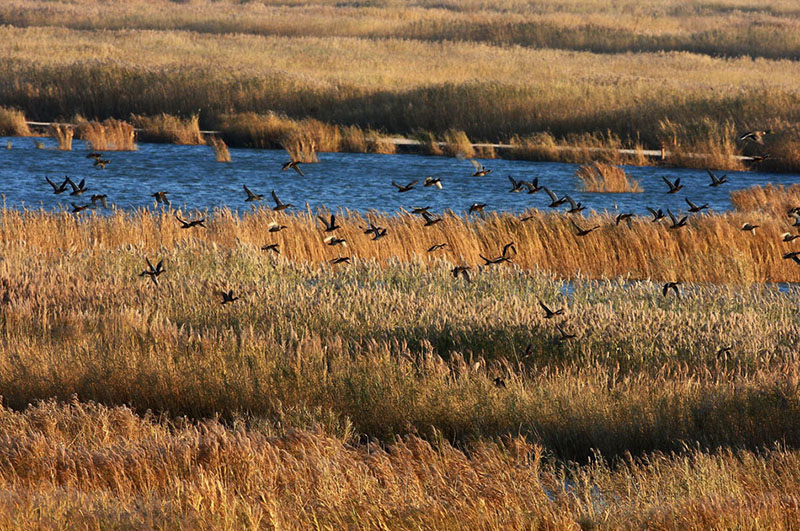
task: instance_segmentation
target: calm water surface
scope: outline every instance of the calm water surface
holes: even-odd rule
[[[625,167],[626,171],[639,182],[645,192],[634,194],[601,194],[580,192],[580,181],[574,176],[579,165],[573,164],[501,160],[481,160],[493,172],[485,177],[472,177],[473,168],[468,161],[445,157],[335,153],[319,153],[319,164],[301,165],[306,177],[280,169],[289,156],[281,150],[230,149],[232,163],[217,163],[211,147],[162,144],[139,144],[139,150],[131,152],[105,152],[104,157],[112,161],[104,170],[96,169],[86,155],[89,151],[82,141],[74,141],[72,151],[59,151],[54,139],[42,137],[46,149],[36,149],[33,138],[0,138],[0,191],[5,195],[6,207],[52,209],[69,208],[69,203],[85,204],[92,193],[107,194],[110,202],[121,208],[154,206],[151,194],[157,191],[167,191],[174,207],[202,210],[224,206],[241,212],[251,208],[244,200],[243,184],[265,197],[264,205],[273,206],[269,193],[274,189],[282,200],[304,208],[348,209],[362,212],[372,209],[391,213],[417,206],[429,206],[435,211],[448,209],[463,213],[473,202],[488,203],[487,210],[518,213],[530,208],[546,209],[549,200],[545,194],[510,193],[509,176],[530,181],[534,177],[560,195],[567,193],[594,211],[625,212],[648,215],[647,206],[686,212],[685,197],[698,204],[708,203],[717,212],[731,210],[730,191],[768,182],[789,185],[800,181],[800,175],[751,172],[727,172],[729,183],[715,188],[709,186],[710,179],[703,170],[644,167]],[[45,180],[45,175],[60,183],[66,174],[76,182],[84,178],[89,191],[81,197],[54,194]],[[661,176],[680,179],[685,188],[677,194],[669,194]],[[400,194],[392,185],[392,181],[404,184],[416,179],[421,181],[414,190]],[[441,178],[444,189],[424,188],[421,183],[427,175]],[[13,149],[5,149],[8,140]]]

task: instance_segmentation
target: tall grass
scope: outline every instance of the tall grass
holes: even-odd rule
[[[131,121],[134,127],[139,129],[138,134],[139,141],[148,142],[173,143],[184,145],[201,145],[205,143],[199,127],[199,116],[196,114],[187,119],[182,119],[165,113],[155,116],[147,116],[131,115]]]
[[[217,162],[230,162],[231,160],[230,154],[226,144],[225,144],[224,140],[213,135],[209,135],[207,139],[207,143],[214,151]]]
[[[576,173],[577,177],[582,181],[584,191],[590,192],[611,193],[643,192],[638,181],[630,179],[623,169],[618,166],[596,162],[591,165],[584,165],[579,167]]]
[[[7,136],[31,136],[31,132],[26,122],[25,116],[23,112],[15,109],[0,106],[0,135]]]
[[[111,118],[101,122],[87,121],[78,123],[77,127],[79,138],[87,142],[90,146],[92,150],[101,151],[129,151],[136,150],[135,135],[134,127],[129,123]]]
[[[50,129],[51,136],[55,137],[58,143],[60,150],[69,151],[72,149],[72,142],[74,134],[73,126],[61,124],[51,124]]]
[[[731,201],[735,209],[742,212],[763,212],[784,218],[789,210],[800,206],[800,184],[794,184],[787,187],[783,185],[775,185],[769,183],[764,186],[755,186],[742,190],[737,190],[730,193]]]

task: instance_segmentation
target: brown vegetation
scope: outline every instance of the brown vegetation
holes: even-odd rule
[[[79,138],[89,143],[92,150],[99,151],[129,151],[136,150],[134,127],[129,123],[111,118],[101,122],[91,122],[85,121],[77,124],[77,129]]]
[[[31,136],[31,132],[26,122],[26,119],[24,113],[18,110],[0,106],[0,135],[5,136]]]
[[[580,166],[576,173],[577,177],[582,181],[584,191],[588,192],[611,193],[642,192],[639,182],[634,180],[630,179],[623,169],[618,166],[597,162],[592,163],[594,164]]]
[[[226,144],[222,139],[213,135],[209,135],[207,138],[207,144],[214,150],[217,162],[230,162],[231,160],[230,154]]]
[[[165,113],[155,116],[147,116],[131,115],[131,121],[135,128],[140,129],[137,133],[139,141],[148,142],[173,143],[184,145],[201,145],[205,143],[199,127],[199,116],[195,114],[188,119],[182,119]]]
[[[800,184],[796,184],[786,187],[782,185],[774,185],[769,183],[764,186],[755,186],[742,190],[737,190],[730,193],[732,203],[737,211],[744,212],[756,211],[771,214],[777,217],[785,217],[790,209],[800,207]]]
[[[59,145],[60,150],[70,151],[72,148],[72,142],[74,134],[74,129],[71,125],[57,124],[52,124],[50,127],[50,132],[51,136],[55,137]]]

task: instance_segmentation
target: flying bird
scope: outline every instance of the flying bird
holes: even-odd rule
[[[565,194],[564,198],[566,199],[570,206],[567,213],[574,214],[578,213],[586,209],[582,203],[574,201],[571,197]]]
[[[678,288],[679,282],[675,281],[671,281],[664,284],[662,288],[662,296],[666,297],[670,289],[673,290],[676,296],[680,298],[680,293]]]
[[[467,282],[471,282],[471,280],[468,272],[471,268],[468,266],[455,266],[451,272],[456,279],[461,275]]]
[[[271,251],[277,254],[280,254],[279,245],[278,243],[274,243],[272,244],[268,244],[261,247],[261,250],[266,251]]]
[[[685,198],[685,202],[689,205],[689,212],[693,213],[697,213],[709,208],[709,206],[707,203],[700,206],[699,206],[695,204],[687,198]]]
[[[94,162],[93,165],[99,169],[104,169],[106,165],[110,163],[111,162],[110,160],[97,158]]]
[[[165,272],[163,265],[163,259],[159,261],[155,268],[146,256],[146,261],[148,268],[140,273],[139,276],[149,276],[152,281],[155,285],[158,285],[157,277],[161,274]]]
[[[531,181],[523,181],[523,185],[528,189],[528,194],[538,193],[537,192],[543,188],[538,184],[538,176]]]
[[[189,229],[193,227],[198,226],[205,228],[207,227],[204,224],[205,218],[201,218],[193,220],[188,221],[181,218],[176,212],[174,215],[181,225],[181,229]]]
[[[435,178],[431,176],[430,176],[425,179],[424,183],[423,183],[425,187],[435,186],[437,188],[441,190],[442,188],[441,179],[439,178]]]
[[[342,228],[336,224],[335,215],[331,213],[329,222],[326,218],[318,215],[318,219],[323,223],[325,227],[323,232],[332,232],[337,229]]]
[[[77,205],[73,203],[71,203],[72,207],[72,212],[75,213],[79,213],[89,208],[93,205],[92,203],[88,203],[84,205]]]
[[[555,311],[552,310],[541,301],[538,302],[540,306],[545,312],[545,319],[550,319],[553,317],[564,314],[564,309],[560,308]]]
[[[633,213],[621,213],[616,216],[615,220],[615,224],[618,226],[621,221],[625,221],[629,228],[632,228],[632,223]]]
[[[782,259],[790,259],[799,264],[800,264],[800,252],[796,251],[792,252],[790,252],[783,255]]]
[[[342,238],[339,238],[335,236],[329,236],[323,240],[328,246],[345,245],[346,247],[346,239]]]
[[[68,176],[67,178],[68,184],[72,187],[73,191],[68,195],[73,196],[79,196],[89,189],[85,185],[85,179],[82,179],[77,186]]]
[[[593,231],[600,228],[599,224],[591,227],[592,228],[585,229],[581,228],[578,224],[571,220],[570,221],[575,228],[577,232],[576,231],[577,236],[585,236],[592,232]]]
[[[288,203],[284,203],[279,199],[274,190],[271,193],[273,199],[276,205],[272,210],[275,211],[281,211],[294,206],[293,204]]]
[[[552,202],[547,206],[551,208],[556,208],[568,201],[565,197],[560,198],[552,191],[548,188],[544,186],[541,187],[550,198]]]
[[[91,201],[93,206],[98,202],[100,202],[103,207],[107,209],[108,207],[107,199],[107,195],[105,194],[93,194],[90,198]]]
[[[575,334],[569,334],[566,332],[564,330],[559,324],[556,324],[556,328],[557,328],[560,334],[559,341],[566,341],[570,339],[574,339],[578,336]]]
[[[657,222],[662,219],[666,217],[662,209],[655,210],[655,209],[648,207],[647,208],[647,209],[653,216],[652,222]]]
[[[523,180],[518,180],[520,181],[515,180],[512,176],[509,175],[508,178],[512,185],[512,189],[509,191],[513,193],[517,192],[521,192],[525,188],[525,184]]]
[[[305,175],[299,167],[300,161],[296,160],[290,160],[282,165],[282,171],[285,171],[289,169],[292,169],[297,172],[301,177]]]
[[[63,181],[61,185],[56,185],[50,178],[46,176],[46,180],[51,186],[53,188],[54,194],[60,194],[67,190],[67,187],[71,181],[68,177]]]
[[[279,232],[287,228],[288,227],[284,225],[280,225],[279,223],[273,221],[268,224],[268,232],[273,233]]]
[[[474,177],[478,177],[488,175],[493,170],[487,169],[479,162],[473,159],[468,159],[470,163],[474,166],[475,172],[471,175]]]
[[[711,179],[710,187],[716,187],[721,185],[727,183],[727,175],[723,175],[719,178],[711,169],[706,169],[708,174]]]
[[[798,238],[800,238],[800,235],[794,235],[790,233],[787,232],[782,234],[782,241],[785,242],[790,242]]]
[[[428,248],[427,251],[429,253],[443,248],[447,246],[447,243],[443,243],[439,244],[435,244]]]
[[[756,225],[749,223],[744,223],[741,228],[742,231],[749,231],[752,233],[750,234],[755,234],[756,228],[757,228],[761,225]]]
[[[232,289],[227,292],[223,291],[225,290],[218,291],[218,294],[222,296],[221,304],[224,305],[228,303],[232,303],[239,299],[239,297],[235,295]]]
[[[688,216],[683,216],[679,221],[676,217],[668,208],[668,214],[670,218],[672,223],[669,227],[669,229],[678,229],[685,226],[687,222]]]
[[[431,226],[442,221],[443,218],[439,216],[434,216],[431,214],[427,212],[423,212],[422,215],[425,220],[424,226]]]
[[[338,257],[331,260],[330,261],[331,265],[332,264],[350,263],[350,258],[349,256],[347,257]]]
[[[477,212],[478,213],[483,213],[486,206],[489,206],[485,203],[473,203],[469,208],[468,212],[471,213]]]
[[[156,203],[160,203],[166,205],[166,206],[170,206],[170,202],[168,198],[167,199],[167,194],[168,192],[163,191],[159,191],[154,193],[151,195],[155,199]]]
[[[662,178],[669,188],[668,193],[672,194],[677,192],[683,188],[683,185],[680,184],[680,178],[676,178],[674,182],[671,181],[664,176]]]
[[[409,191],[413,189],[414,187],[418,182],[418,180],[415,180],[405,185],[400,185],[398,184],[394,181],[392,181],[392,185],[396,187],[400,193]]]
[[[753,131],[749,131],[744,133],[738,137],[738,141],[751,141],[760,144],[764,145],[763,138],[764,136],[773,132],[770,130],[757,130]]]
[[[259,201],[263,199],[263,195],[261,194],[256,194],[249,189],[246,185],[243,185],[243,188],[247,195],[246,202]]]

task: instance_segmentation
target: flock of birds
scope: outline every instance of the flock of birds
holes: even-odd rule
[[[566,194],[560,195],[539,182],[538,178],[528,181],[515,179],[508,175],[511,186],[510,192],[536,194],[542,190],[549,200],[547,207],[553,209],[567,205],[566,215],[582,213],[586,207]],[[667,226],[669,230],[678,230],[687,226],[689,215],[709,209],[709,204],[697,204],[685,197],[689,214],[675,214],[668,208],[666,213],[660,208],[648,208],[654,223],[669,219]],[[329,246],[347,246],[346,239],[335,234],[340,227],[334,214],[319,217],[324,243]],[[79,197],[89,190],[84,178],[77,184],[68,176],[60,183],[55,182],[49,177],[44,177],[56,195],[68,192],[70,196]],[[511,262],[517,253],[515,242],[508,242],[497,256],[488,257],[479,255],[484,262],[478,269],[507,262]],[[77,213],[98,206],[108,209],[108,199],[106,194],[92,194],[87,204],[72,204],[72,212]],[[421,217],[426,228],[443,221],[444,217],[430,212],[430,207],[413,207],[410,212]],[[154,266],[146,257],[147,268],[138,275],[148,278],[158,286],[158,277],[165,272],[163,258]],[[184,219],[176,212],[175,217],[181,229],[205,228],[206,218]],[[363,233],[371,236],[374,242],[388,235],[388,228],[375,225],[371,220]],[[472,267],[468,265],[457,265],[450,271],[455,279],[462,278],[467,282],[472,282],[471,275]],[[676,194],[684,188],[680,178],[672,180],[662,176],[668,194]],[[271,210],[278,212],[293,208],[293,204],[282,201],[273,189],[270,194],[274,205]],[[570,218],[576,237],[586,237],[601,226],[584,227]],[[712,169],[707,169],[711,187],[718,187],[728,183],[727,175],[717,175]],[[246,203],[260,202],[266,198],[264,194],[254,192],[247,185],[243,185]],[[770,131],[752,131],[740,136],[740,140],[762,143],[762,137]],[[405,193],[415,189],[420,181],[414,180],[404,184],[391,181],[398,193]],[[679,281],[671,281],[664,284],[661,291],[665,298],[671,291],[680,298]],[[623,222],[632,228],[633,212],[621,212],[614,218],[614,227]],[[477,161],[468,159],[474,166],[473,177],[482,177],[490,174],[492,169],[487,168]],[[551,319],[564,314],[564,308],[553,310],[539,300],[539,305],[545,313],[545,319]],[[93,152],[87,155],[98,169],[103,169],[110,161],[102,158],[102,154]],[[239,300],[232,290],[217,292],[224,306]],[[301,161],[292,159],[281,166],[283,171],[293,170],[302,177]],[[423,187],[443,189],[441,178],[430,176],[423,181]],[[157,204],[170,205],[167,191],[157,191],[151,194]],[[794,221],[791,226],[800,229],[800,207],[795,207],[786,212]],[[577,338],[575,334],[568,333],[559,323],[555,325],[559,333],[558,340],[565,341]],[[468,210],[469,214],[483,215],[487,203],[473,203]],[[783,259],[790,259],[800,265],[800,250],[783,254]],[[432,243],[426,252],[433,253],[447,247],[447,242]],[[274,233],[286,229],[287,225],[271,222],[267,232]],[[280,254],[279,243],[270,243],[263,246],[262,250]],[[350,263],[351,256],[338,256],[329,261],[333,264]],[[787,242],[800,238],[800,234],[786,232],[782,236],[782,241]],[[759,225],[746,223],[740,229],[754,234]],[[520,216],[521,223],[533,219],[535,214]],[[729,352],[731,347],[724,347],[718,354]],[[504,383],[496,380],[497,386]]]

